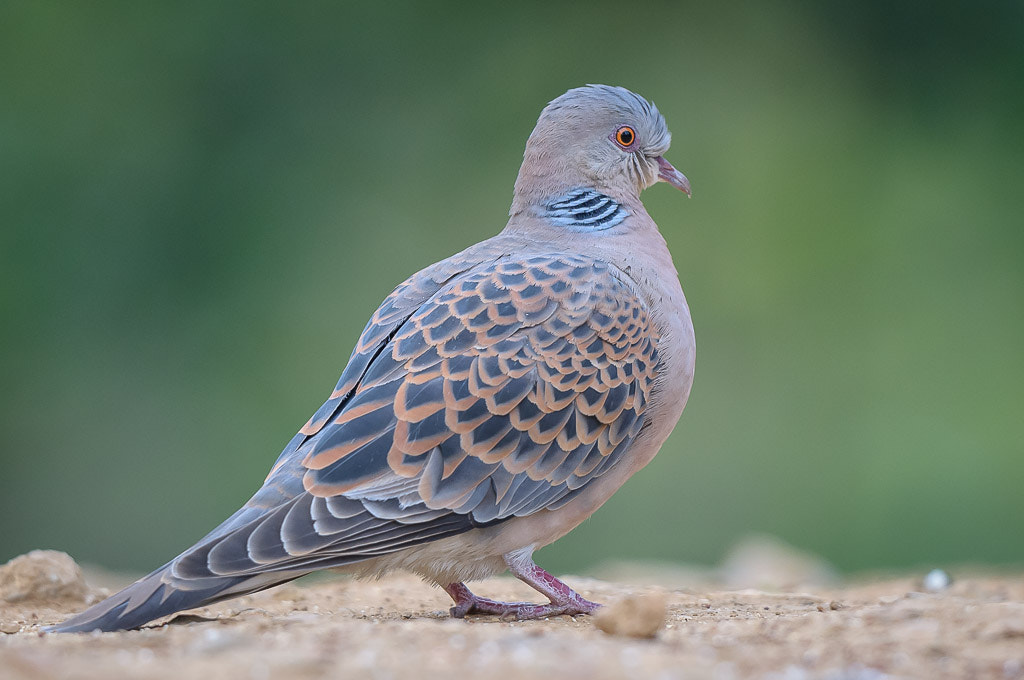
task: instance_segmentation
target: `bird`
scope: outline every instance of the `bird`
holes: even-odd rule
[[[452,599],[451,616],[494,615],[521,620],[593,613],[600,607],[533,562],[533,551],[557,540],[594,513],[628,478],[651,461],[676,425],[690,393],[694,373],[695,339],[689,310],[667,244],[639,198],[642,190],[663,181],[690,195],[690,181],[664,158],[672,137],[658,107],[622,86],[589,85],[568,90],[544,107],[525,147],[506,226],[496,235],[410,276],[389,294],[367,322],[330,397],[287,444],[257,492],[239,510],[184,552],[132,585],[45,631],[70,632],[131,630],[174,613],[265,589],[329,567],[365,578],[405,569],[442,588]],[[547,602],[502,602],[478,596],[465,583],[507,571],[540,593]]]

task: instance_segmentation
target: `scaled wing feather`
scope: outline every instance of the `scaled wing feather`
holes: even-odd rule
[[[238,513],[174,563],[172,573],[178,578],[255,574],[345,564],[565,504],[618,461],[640,431],[658,367],[658,337],[645,305],[624,273],[599,260],[571,253],[516,257],[508,255],[436,265],[407,280],[386,299],[366,327],[333,394],[285,449],[261,490]]]

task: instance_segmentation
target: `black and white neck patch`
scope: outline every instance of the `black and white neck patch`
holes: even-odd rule
[[[603,230],[616,226],[628,216],[628,212],[620,204],[610,197],[592,189],[576,189],[556,198],[544,206],[544,217],[559,226],[570,227],[582,230]]]

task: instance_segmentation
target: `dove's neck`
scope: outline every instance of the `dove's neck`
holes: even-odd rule
[[[580,199],[585,202],[593,198],[603,201],[607,199],[620,206],[639,204],[639,193],[643,187],[637,185],[628,175],[615,171],[576,152],[560,148],[546,137],[539,142],[534,141],[535,134],[528,143],[515,184],[513,200],[509,212],[511,218],[521,214],[540,215],[546,212],[561,212],[565,218],[566,209],[574,207],[572,203]]]
[[[623,204],[598,190],[584,187],[578,187],[571,190],[554,196],[541,203],[532,205],[530,209],[533,215],[558,227],[572,230],[601,231],[612,228],[622,223],[631,213]]]

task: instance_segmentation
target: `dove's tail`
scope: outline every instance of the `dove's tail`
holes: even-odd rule
[[[77,632],[130,630],[141,626],[148,622],[179,611],[207,605],[225,599],[261,590],[292,580],[305,573],[285,572],[247,576],[208,578],[176,585],[169,573],[170,563],[113,595],[59,624],[45,628],[44,632]]]

